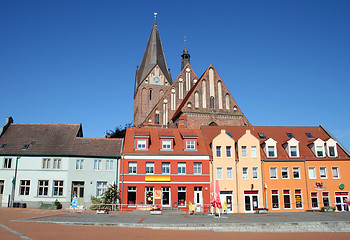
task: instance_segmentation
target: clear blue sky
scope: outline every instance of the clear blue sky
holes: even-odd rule
[[[187,44],[191,57],[191,63],[197,75],[201,75],[209,65],[213,64],[238,104],[251,123],[258,126],[312,126],[325,125],[350,151],[350,93],[350,1],[294,0],[272,1],[137,1],[41,0],[0,0],[0,82],[1,96],[0,125],[4,123],[6,117],[12,116],[17,123],[82,123],[85,137],[103,137],[106,131],[133,120],[133,95],[136,66],[140,65],[153,22],[153,13],[158,12],[157,20],[168,66],[174,79],[179,75],[184,35],[188,40]]]

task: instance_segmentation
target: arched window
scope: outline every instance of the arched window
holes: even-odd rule
[[[229,110],[230,108],[230,101],[229,94],[226,94],[225,96],[225,100],[226,110]]]
[[[197,90],[195,93],[195,108],[199,108],[199,94]]]
[[[215,99],[212,95],[210,98],[210,109],[215,109]]]
[[[155,124],[159,124],[159,114],[155,114]]]
[[[184,89],[183,84],[183,79],[181,78],[179,78],[179,99],[183,99],[183,87]]]
[[[219,109],[222,109],[223,108],[223,104],[222,100],[223,102],[222,95],[222,85],[221,81],[218,81],[218,103]]]
[[[149,91],[149,100],[153,100],[152,99],[153,90],[151,88]]]
[[[176,101],[175,92],[175,88],[172,88],[171,93],[171,110],[176,110]]]
[[[190,69],[188,68],[186,68],[186,91],[189,91],[191,87],[190,73]]]
[[[207,104],[206,106],[206,82],[204,79],[202,82],[202,107],[205,108],[206,108]]]

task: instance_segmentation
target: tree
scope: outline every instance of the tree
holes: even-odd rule
[[[114,130],[115,131],[111,130],[108,130],[106,133],[106,138],[124,138],[126,133],[126,130],[127,128],[132,126],[132,123],[128,123],[124,125],[124,127],[121,125]]]
[[[119,190],[117,185],[115,184],[111,185],[110,185],[106,191],[107,192],[104,192],[102,199],[104,204],[115,204],[120,202]]]

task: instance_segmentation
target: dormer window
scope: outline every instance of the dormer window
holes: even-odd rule
[[[195,151],[197,151],[197,143],[198,135],[192,130],[184,130],[180,132],[180,133],[183,139],[184,146],[184,150]]]
[[[146,146],[146,142],[148,141],[144,140],[137,140],[137,148],[138,150],[142,150],[147,149]]]
[[[274,139],[270,138],[264,142],[263,145],[263,149],[265,153],[268,158],[276,158],[277,156],[277,150],[276,146],[277,142]]]
[[[319,138],[317,139],[312,143],[309,146],[315,155],[316,157],[320,158],[325,157],[325,142]]]
[[[162,150],[171,150],[172,148],[172,140],[162,140]]]
[[[186,150],[195,150],[196,149],[195,146],[195,141],[193,140],[186,140]]]
[[[324,157],[324,151],[323,146],[316,146],[316,149],[317,157]]]
[[[297,146],[290,146],[290,156],[293,157],[297,157],[298,155]]]
[[[298,151],[299,145],[299,141],[298,141],[293,137],[285,143],[284,146],[285,149],[290,158],[295,158],[299,157],[299,149]]]
[[[336,144],[337,146],[337,142],[331,138],[330,139],[326,141],[326,149],[328,157],[336,157],[338,156],[337,149]]]

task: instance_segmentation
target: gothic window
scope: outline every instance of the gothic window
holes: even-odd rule
[[[188,67],[186,70],[186,91],[189,91],[191,87],[190,73],[190,69]]]
[[[215,96],[214,81],[214,73],[213,69],[210,69],[209,72],[209,88],[210,96]]]
[[[159,114],[155,114],[155,124],[159,124]]]
[[[175,92],[175,88],[172,88],[171,93],[171,110],[176,110],[176,101]]]
[[[163,125],[166,125],[168,121],[168,101],[169,100],[165,99],[163,105]]]
[[[181,78],[179,78],[179,99],[183,99],[183,79]]]
[[[230,108],[230,103],[229,94],[226,94],[225,96],[225,100],[226,110],[229,110]]]
[[[215,99],[212,95],[210,98],[210,109],[215,109]]]
[[[199,108],[199,94],[197,90],[195,93],[195,108]]]
[[[149,91],[149,100],[152,100],[152,96],[153,90],[151,88]]]
[[[223,108],[222,99],[222,84],[220,80],[218,83],[218,103],[219,109],[222,109]]]
[[[204,79],[202,82],[202,104],[203,108],[206,108],[207,104],[206,106],[206,82]]]

